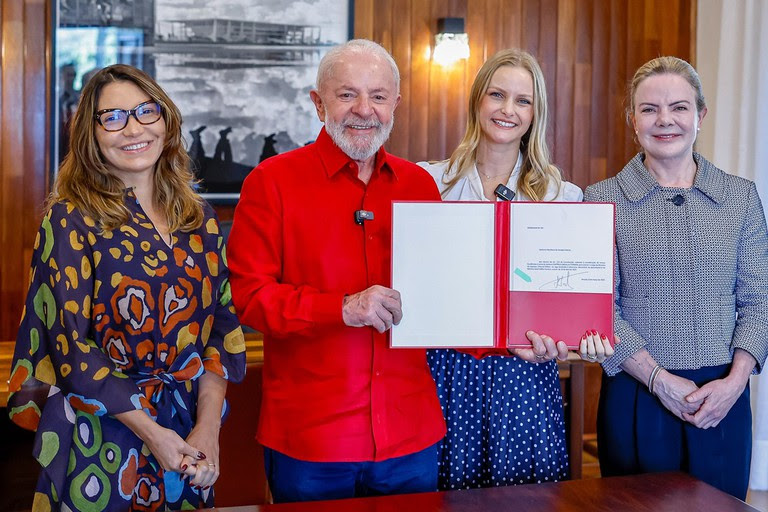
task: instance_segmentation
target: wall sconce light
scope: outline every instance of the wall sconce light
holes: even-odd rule
[[[464,30],[464,18],[439,18],[437,33],[435,37],[435,46],[433,54],[433,59],[438,63],[444,66],[448,66],[462,59],[468,59],[470,51],[469,49],[468,36]]]

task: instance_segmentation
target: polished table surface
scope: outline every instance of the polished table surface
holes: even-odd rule
[[[394,512],[476,512],[485,511],[568,512],[572,511],[607,512],[625,511],[630,512],[758,512],[743,502],[683,473],[658,473],[633,476],[575,480],[558,483],[535,484],[474,490],[441,492],[314,502],[219,508],[213,510],[232,512]]]

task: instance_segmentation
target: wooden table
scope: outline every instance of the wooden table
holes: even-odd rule
[[[625,477],[618,477],[460,491],[456,491],[328,501],[210,509],[225,512],[456,512],[514,511],[537,512],[601,512],[759,512],[747,504],[710,486],[684,473],[658,473]]]

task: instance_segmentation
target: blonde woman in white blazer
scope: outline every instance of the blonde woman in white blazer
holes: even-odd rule
[[[428,359],[446,418],[447,434],[438,449],[439,462],[438,483],[440,489],[459,489],[563,480],[568,476],[568,459],[561,392],[556,358],[564,359],[567,355],[565,344],[529,331],[528,339],[540,338],[546,347],[546,354],[535,354],[532,349],[515,351],[516,357],[489,356],[479,360],[470,355],[451,350],[428,350]],[[537,61],[525,51],[511,49],[498,52],[483,65],[474,81],[470,95],[467,128],[464,138],[449,160],[435,163],[419,163],[435,178],[444,201],[495,201],[494,190],[502,183],[515,193],[515,200],[540,201],[582,201],[582,192],[578,187],[561,179],[560,171],[550,163],[545,139],[547,104],[543,75]],[[582,337],[582,357],[600,361],[613,352],[610,344],[593,331]]]

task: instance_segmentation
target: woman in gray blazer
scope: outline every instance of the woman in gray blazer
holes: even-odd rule
[[[768,236],[764,212],[754,182],[727,174],[693,151],[697,133],[707,111],[699,77],[689,63],[675,57],[661,57],[650,61],[637,70],[630,87],[628,115],[642,150],[615,177],[588,187],[584,200],[616,203],[616,333],[621,339],[613,356],[605,361],[598,419],[598,441],[601,470],[605,476],[681,469],[743,500],[746,496],[751,454],[751,417],[748,376],[761,370],[768,352]]]

